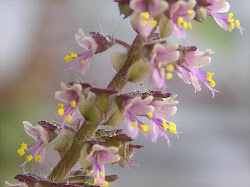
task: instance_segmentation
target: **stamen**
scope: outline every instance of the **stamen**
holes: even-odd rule
[[[161,68],[160,71],[163,76],[165,73],[165,69],[163,68]]]
[[[65,55],[64,61],[66,62],[70,62],[72,58],[71,56],[67,55],[66,57]]]
[[[206,78],[208,81],[212,81],[212,78],[214,74],[214,72],[207,72],[206,77]]]
[[[173,74],[169,72],[166,74],[166,79],[169,80],[173,78]]]
[[[142,12],[141,14],[140,12],[140,17],[144,18],[145,19],[149,19],[150,18],[150,14],[147,12]]]
[[[159,62],[158,65],[157,65],[159,69],[162,67],[162,62]]]
[[[176,124],[173,122],[169,122],[169,130],[171,133],[176,134],[177,132],[176,128]]]
[[[168,72],[169,71],[173,71],[174,70],[174,66],[172,64],[168,64],[167,67]]]
[[[58,104],[58,109],[63,108],[64,108],[64,105],[61,103]]]
[[[144,125],[140,125],[142,131],[145,133],[150,131],[150,126],[145,124]]]
[[[133,126],[138,126],[138,122],[136,121],[134,122],[129,123]]]
[[[148,114],[147,112],[147,117],[150,119],[152,119],[153,115],[153,113],[149,112]]]
[[[168,130],[168,126],[165,119],[164,121],[163,119],[162,123],[162,127],[163,125],[164,130]]]
[[[178,24],[182,24],[184,22],[184,18],[180,16],[179,18],[178,16],[177,22]]]
[[[27,144],[26,143],[22,143],[21,146],[22,149],[27,150]]]
[[[183,22],[183,27],[184,29],[188,29],[188,24],[185,20],[185,22]]]
[[[152,20],[150,23],[153,28],[155,28],[156,27],[158,22],[156,20]]]
[[[122,157],[118,156],[117,161],[118,162],[122,159],[120,158]]]
[[[25,154],[25,150],[22,148],[21,148],[17,150],[17,152],[19,156],[23,156]]]
[[[83,66],[85,65],[85,61],[83,59],[81,62],[82,67]]]
[[[188,29],[192,29],[192,23],[190,22],[188,22]]]
[[[74,108],[76,107],[76,101],[75,100],[71,102],[71,107]]]
[[[144,19],[141,21],[141,25],[144,26],[148,24],[148,21]]]
[[[99,174],[100,178],[104,178],[105,176],[104,177],[104,172],[101,171]]]
[[[28,155],[30,156],[26,156],[26,161],[28,162],[32,161],[33,157],[32,155]]]
[[[194,10],[187,10],[187,14],[190,15],[194,13]]]
[[[59,108],[57,112],[59,116],[63,116],[64,114],[64,108]]]
[[[35,162],[41,162],[42,158],[42,156],[40,155],[36,155],[35,158]]]
[[[105,181],[104,181],[101,186],[104,187],[108,187],[109,186],[109,182]]]
[[[79,56],[77,54],[72,52],[73,51],[69,51],[69,55],[73,58],[77,58]]]
[[[231,30],[233,30],[235,28],[235,24],[234,23],[230,23],[229,28]]]
[[[92,170],[91,170],[86,174],[91,175],[95,172]]]
[[[236,26],[240,26],[240,21],[238,20],[236,20],[235,23]]]
[[[69,114],[66,118],[66,122],[70,122],[72,120],[72,116],[70,115]]]
[[[96,178],[94,178],[93,183],[95,186],[98,182],[98,179]]]
[[[213,88],[217,85],[216,84],[214,80],[211,80],[209,85]]]
[[[232,19],[234,15],[233,13],[229,13],[228,15],[228,19]]]

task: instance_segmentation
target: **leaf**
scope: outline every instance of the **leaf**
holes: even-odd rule
[[[170,35],[171,35],[172,31],[170,21],[166,16],[162,16],[159,22],[159,30],[160,38],[165,38]]]
[[[118,72],[124,64],[127,58],[127,55],[128,54],[119,52],[115,52],[111,54],[110,57],[110,61],[115,70]]]
[[[151,66],[143,61],[144,60],[140,59],[129,68],[127,78],[128,76],[128,81],[136,83],[137,82],[139,82],[143,80],[148,76],[151,71]]]

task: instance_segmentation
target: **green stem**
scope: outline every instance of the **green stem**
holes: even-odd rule
[[[94,133],[97,129],[99,125],[99,122],[95,122],[85,121],[77,133],[75,138],[71,146],[67,151],[63,157],[58,163],[52,171],[48,177],[49,180],[56,182],[61,182],[65,177],[70,170],[76,163],[79,159],[80,155],[80,151],[82,150],[85,140],[91,138]],[[142,40],[142,39],[138,34],[137,36],[133,42],[132,46],[128,53],[128,57],[124,64],[120,70],[115,76],[108,86],[107,88],[119,91],[126,85],[127,81],[127,74],[129,69],[133,63],[134,63],[141,58]]]

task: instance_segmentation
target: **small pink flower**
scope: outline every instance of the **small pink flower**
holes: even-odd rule
[[[208,0],[207,2],[212,5],[206,7],[206,8],[208,15],[212,16],[218,25],[223,29],[227,31],[230,31],[234,29],[235,27],[239,29],[241,34],[243,34],[243,30],[244,30],[240,25],[240,21],[233,18],[233,13],[229,13],[228,16],[226,16],[221,13],[225,13],[229,11],[230,7],[229,3],[225,0]]]
[[[131,9],[132,9],[137,12],[147,12],[151,15],[153,15],[161,13],[165,11],[168,7],[168,3],[166,1],[160,0],[149,0],[151,1],[145,0],[132,0],[129,5]]]
[[[91,162],[92,164],[92,168],[90,172],[89,173],[94,179],[94,185],[99,185],[108,186],[108,182],[106,181],[105,180],[105,171],[104,164],[117,162],[120,160],[120,156],[118,154],[118,148],[116,147],[105,147],[101,145],[97,144],[95,144],[92,148],[92,150],[88,156],[87,155],[86,160]]]
[[[184,38],[182,39],[186,40],[186,35],[184,29],[191,29],[192,27],[192,25],[190,21],[194,19],[195,15],[195,11],[193,10],[196,4],[196,1],[192,0],[191,0],[187,2],[185,1],[178,1],[170,6],[170,14],[171,26],[172,30],[178,38]]]
[[[71,123],[75,120],[81,115],[79,111],[78,106],[80,102],[83,97],[82,93],[81,95],[82,90],[82,86],[79,84],[74,84],[73,86],[69,87],[68,87],[63,83],[61,83],[61,85],[62,91],[57,91],[55,94],[55,98],[61,101],[68,103],[68,104],[64,106],[61,102],[58,106],[58,114],[59,116],[63,116],[63,121],[61,125],[61,128],[64,128],[64,125],[67,123]]]
[[[171,73],[171,71],[173,71],[171,63],[173,63],[179,60],[180,54],[178,50],[178,46],[177,44],[173,44],[166,46],[165,46],[161,44],[155,44],[153,48],[151,56],[151,60],[150,60],[153,66],[151,77],[153,85],[157,88],[166,88],[165,82],[165,78],[169,80],[170,79],[172,78]],[[166,70],[170,72],[166,73]]]
[[[38,126],[33,127],[32,124],[27,121],[24,121],[23,124],[24,124],[24,128],[27,134],[37,141],[33,144],[28,146],[26,145],[28,144],[22,143],[20,149],[16,150],[20,157],[21,156],[28,152],[32,152],[26,157],[26,161],[22,164],[19,166],[23,167],[34,158],[35,162],[42,163],[44,159],[45,155],[45,145],[52,141],[56,136],[55,132],[56,128],[56,126],[54,126],[51,124],[45,124],[42,122],[40,122]]]

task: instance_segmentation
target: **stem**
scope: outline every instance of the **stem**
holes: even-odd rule
[[[142,52],[142,40],[141,36],[137,35],[137,36],[133,42],[132,46],[128,53],[128,57],[121,69],[119,71],[112,80],[107,87],[109,89],[118,90],[116,91],[121,91],[122,89],[126,84],[128,80],[127,79],[127,74],[129,69],[135,62],[141,58],[142,58],[141,52]]]
[[[99,125],[99,122],[95,122],[85,121],[77,133],[75,138],[70,148],[69,149],[55,167],[52,171],[48,177],[49,180],[56,182],[61,182],[65,177],[70,170],[76,163],[79,159],[80,155],[80,151],[82,150],[85,140],[91,138],[94,133],[97,129]],[[115,76],[110,83],[107,88],[119,91],[124,87],[127,82],[127,73],[132,64],[134,63],[141,58],[142,40],[142,39],[138,34],[137,36],[133,42],[132,46],[128,53],[128,57],[124,64],[120,70]]]
[[[84,144],[85,140],[90,139],[93,134],[96,130],[99,124],[100,123],[96,122],[85,121],[77,133],[75,138],[71,146],[68,151],[67,151],[63,157],[52,171],[48,177],[48,179],[53,181],[58,182],[62,181],[69,171],[75,164],[79,159],[80,155],[80,152]]]
[[[120,45],[124,46],[125,48],[130,49],[131,47],[129,44],[121,40],[117,39],[115,39],[115,42]]]

